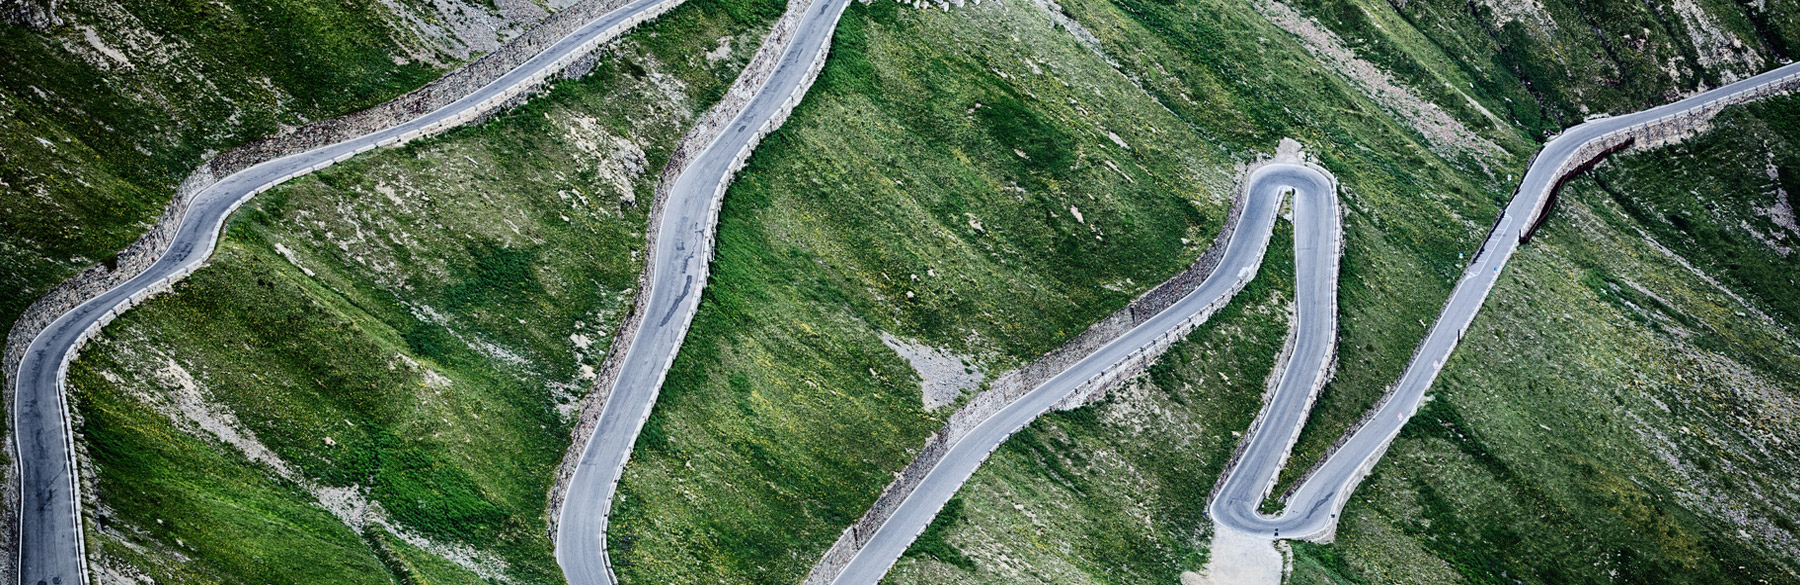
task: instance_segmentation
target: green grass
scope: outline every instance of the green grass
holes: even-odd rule
[[[1649,234],[1728,284],[1731,288],[1759,301],[1759,306],[1790,328],[1800,327],[1800,294],[1794,294],[1796,267],[1793,252],[1778,252],[1777,246],[1791,250],[1800,246],[1800,235],[1777,223],[1768,210],[1784,207],[1771,193],[1779,190],[1789,193],[1786,204],[1790,210],[1800,187],[1800,102],[1791,98],[1757,103],[1725,114],[1717,124],[1721,131],[1667,149],[1654,156],[1621,157],[1616,164],[1608,164],[1596,176],[1600,186]],[[1726,193],[1744,193],[1742,197],[1722,197]],[[1681,160],[1681,165],[1666,164],[1669,159]]]
[[[917,558],[928,556],[938,561],[949,564],[965,571],[972,571],[976,569],[975,562],[955,546],[946,541],[946,535],[950,528],[958,523],[965,521],[967,517],[964,510],[964,500],[959,496],[949,500],[925,530],[917,538],[904,554],[904,557]]]
[[[1694,48],[1683,19],[1671,8],[1628,2],[1566,3],[1554,0],[1541,3],[1556,25],[1549,28],[1517,21],[1502,25],[1491,11],[1478,3],[1409,2],[1398,4],[1351,2],[1303,2],[1296,5],[1347,39],[1361,39],[1355,50],[1431,97],[1448,83],[1516,125],[1513,130],[1534,139],[1576,123],[1590,113],[1625,113],[1672,101],[1682,92],[1719,85],[1729,70],[1740,77],[1757,72],[1730,63],[1707,69],[1690,66],[1661,67],[1678,56],[1692,64]],[[1347,283],[1340,289],[1345,315],[1341,363],[1337,378],[1326,387],[1276,491],[1281,493],[1387,390],[1424,330],[1418,321],[1431,322],[1444,293],[1429,294],[1430,302],[1401,313],[1376,305],[1372,312],[1385,315],[1381,324],[1362,316],[1355,281],[1371,259],[1355,260],[1358,232],[1352,225],[1344,268]],[[1765,29],[1765,36],[1754,35],[1748,19],[1794,13],[1800,6],[1775,2],[1761,11],[1730,4],[1701,3],[1724,30],[1743,39],[1743,53],[1759,56],[1767,68],[1800,36],[1800,28],[1784,25]],[[1459,96],[1438,95],[1431,100],[1455,114],[1467,102]],[[1404,248],[1374,249],[1377,263],[1405,252]],[[1473,128],[1484,124],[1465,112],[1456,115]],[[1401,291],[1393,290],[1366,300],[1381,303]],[[1452,275],[1462,267],[1457,263],[1442,266],[1442,275]],[[1511,193],[1509,182],[1493,194],[1499,198]],[[1499,177],[1515,179],[1518,168]],[[1473,252],[1473,246],[1455,249],[1456,253]],[[1626,33],[1643,42],[1626,42]]]
[[[1174,583],[1183,571],[1197,571],[1204,565],[1211,526],[1205,515],[1206,497],[1257,411],[1265,380],[1286,337],[1294,282],[1291,224],[1280,223],[1261,271],[1239,296],[1147,369],[1147,373],[1092,405],[1043,417],[1005,444],[962,491],[960,520],[932,524],[939,543],[922,538],[888,577],[888,583],[971,583],[1020,581],[1020,570],[1038,580],[1059,583]],[[956,550],[965,556],[960,563],[930,551],[934,548]]]
[[[1351,42],[1359,54],[1397,76],[1472,127],[1488,125],[1460,94],[1467,95],[1531,136],[1540,137],[1580,122],[1588,113],[1625,113],[1665,103],[1677,94],[1761,72],[1747,63],[1731,60],[1709,67],[1696,66],[1706,48],[1688,35],[1689,23],[1671,3],[1646,3],[1615,0],[1586,1],[1550,0],[1510,6],[1527,13],[1513,17],[1495,10],[1492,4],[1434,0],[1386,3],[1357,0],[1309,0],[1293,3]],[[1800,27],[1792,17],[1800,7],[1792,3],[1770,3],[1757,8],[1730,2],[1696,2],[1723,34],[1735,36],[1743,43],[1731,53],[1735,58],[1759,60],[1762,68],[1773,67],[1800,42]]]
[[[357,536],[325,510],[307,504],[311,497],[296,485],[271,477],[267,470],[172,427],[170,420],[123,393],[89,391],[107,384],[92,366],[108,358],[86,358],[70,377],[74,400],[83,418],[79,427],[88,456],[100,471],[96,485],[105,507],[90,519],[100,533],[90,532],[90,542],[109,558],[107,564],[124,565],[155,576],[159,582],[204,582],[224,574],[259,583],[309,583],[324,580],[336,583],[386,583],[386,577]],[[118,530],[129,530],[133,540],[165,542],[166,552],[151,553],[123,544],[124,539],[112,537]],[[201,562],[179,562],[175,553]],[[294,573],[293,567],[307,567],[306,574]]]
[[[1341,271],[1340,367],[1302,438],[1293,469],[1304,469],[1396,376],[1543,133],[1591,111],[1634,108],[1722,75],[1713,69],[1661,77],[1649,66],[1693,49],[1663,12],[1645,54],[1598,60],[1583,27],[1527,30],[1461,5],[1300,4],[1358,52],[1507,152],[1490,161],[1435,154],[1428,139],[1319,66],[1295,40],[1242,2],[1081,0],[1062,8],[1097,37],[1100,56],[1028,2],[924,12],[885,2],[850,7],[821,79],[787,124],[761,147],[725,198],[712,283],[622,482],[608,542],[623,582],[794,583],[939,425],[946,411],[922,411],[916,374],[877,338],[886,331],[969,356],[991,374],[1032,360],[1186,266],[1218,231],[1238,164],[1292,136],[1342,181],[1347,243]],[[643,218],[614,181],[626,163],[593,128],[639,140],[645,153],[622,187],[643,201],[684,120],[720,94],[736,69],[699,57],[729,31],[739,60],[777,7],[705,2],[675,12],[594,74],[485,127],[355,162],[266,195],[235,221],[219,258],[172,296],[126,316],[76,369],[82,409],[161,394],[156,371],[173,357],[272,450],[314,482],[363,486],[407,530],[493,555],[520,581],[555,581],[542,528],[543,490],[566,437],[559,411],[577,397],[629,294]],[[1650,159],[1599,170],[1608,187],[1576,185],[1539,243],[1527,248],[1424,412],[1351,506],[1338,545],[1297,547],[1301,582],[1596,581],[1613,569],[1648,582],[1737,582],[1793,574],[1780,551],[1739,539],[1691,494],[1716,494],[1791,535],[1792,502],[1754,503],[1793,491],[1791,452],[1751,449],[1793,423],[1779,380],[1796,380],[1791,339],[1736,316],[1729,301],[1643,245],[1638,226],[1789,324],[1790,271],[1732,225],[1773,232],[1743,201],[1714,190],[1718,210],[1684,199],[1683,189],[1760,186],[1700,183],[1704,166],[1791,132],[1789,110],[1773,110],[1712,151],[1696,142],[1691,170]],[[1292,264],[1273,251],[1259,283],[1135,383],[1099,404],[1046,417],[999,450],[890,581],[1168,583],[1206,560],[1205,497],[1251,416],[1285,329],[1279,283]],[[314,523],[248,538],[249,546],[296,553],[317,538],[347,544],[304,552],[420,582],[474,578],[380,531],[337,530],[269,471],[230,494],[196,482],[96,520],[102,544],[132,563],[162,580],[253,580],[259,573],[222,551],[176,567],[172,551],[202,540],[144,524],[171,515],[190,531],[206,524],[193,501],[222,500],[313,510]],[[94,436],[205,446],[168,455],[172,469],[259,469],[220,444],[195,440],[138,407],[137,419],[94,417]],[[120,447],[96,456],[104,502],[155,476],[149,454]],[[1774,2],[1721,26],[1762,32],[1762,56],[1793,37],[1792,5]],[[1571,7],[1549,3],[1559,20],[1600,19],[1605,36],[1629,30],[1646,14],[1628,3]],[[1677,464],[1666,464],[1648,436],[1672,436]],[[1463,95],[1514,124],[1494,127]]]
[[[1005,369],[1045,352],[1190,262],[1226,212],[1222,182],[1199,173],[1220,155],[1069,37],[1052,29],[1045,15],[1028,6],[936,13],[879,3],[849,7],[820,80],[786,125],[763,144],[726,196],[719,227],[719,247],[701,309],[627,469],[611,525],[611,559],[625,582],[712,581],[790,584],[867,505],[946,414],[922,411],[916,374],[877,338],[882,330],[975,357],[983,369]]]
[[[1233,186],[1231,165],[1289,135],[1302,139],[1347,185],[1352,236],[1345,265],[1347,320],[1358,324],[1354,360],[1399,360],[1413,345],[1394,331],[1422,330],[1461,267],[1455,253],[1472,248],[1509,186],[1468,160],[1446,161],[1427,151],[1417,136],[1338,80],[1306,74],[1313,65],[1300,47],[1246,6],[1228,3],[1163,5],[1092,3],[1065,7],[1095,31],[1118,70],[1033,6],[973,6],[943,14],[879,3],[847,13],[823,76],[787,126],[763,145],[725,199],[714,275],[694,327],[627,470],[612,528],[613,559],[624,581],[790,582],[798,579],[844,526],[857,517],[938,423],[941,413],[921,413],[912,373],[876,340],[880,329],[978,358],[993,373],[1040,355],[1122,305],[1133,294],[1178,272],[1216,230]]]
[[[1346,511],[1338,545],[1302,548],[1296,583],[1466,582],[1471,583],[1800,583],[1793,553],[1800,507],[1789,495],[1800,474],[1793,445],[1783,435],[1793,426],[1800,352],[1781,307],[1793,301],[1794,288],[1771,283],[1741,257],[1794,271],[1793,255],[1758,242],[1747,232],[1772,227],[1763,209],[1778,204],[1777,187],[1794,166],[1793,132],[1785,127],[1797,102],[1789,98],[1725,114],[1711,132],[1680,146],[1620,155],[1593,175],[1573,182],[1546,230],[1515,259],[1434,390],[1435,398],[1405,430]],[[1661,243],[1753,304],[1745,306],[1652,244]],[[1692,212],[1685,231],[1665,216]],[[1747,314],[1756,308],[1770,312],[1773,324]]]
[[[1344,204],[1345,253],[1340,264],[1340,367],[1314,414],[1323,429],[1303,438],[1295,462],[1309,462],[1368,407],[1395,377],[1464,265],[1459,255],[1473,251],[1512,187],[1505,169],[1519,169],[1533,146],[1516,137],[1494,136],[1497,144],[1513,149],[1513,156],[1485,163],[1492,173],[1465,157],[1449,161],[1430,151],[1416,131],[1388,116],[1347,82],[1313,73],[1318,65],[1295,40],[1248,6],[1224,2],[1193,2],[1169,5],[1122,0],[1118,3],[1070,2],[1064,9],[1088,26],[1153,95],[1204,134],[1231,139],[1243,149],[1267,149],[1282,136],[1296,137],[1341,181]]]
[[[1349,40],[1360,55],[1388,70],[1473,127],[1489,124],[1464,98],[1464,94],[1538,138],[1580,122],[1588,112],[1630,112],[1666,102],[1673,91],[1690,91],[1700,86],[1718,86],[1729,71],[1740,77],[1759,72],[1737,63],[1705,69],[1688,65],[1697,61],[1695,42],[1688,37],[1685,22],[1671,6],[1622,1],[1572,2],[1556,0],[1534,3],[1543,7],[1542,15],[1556,24],[1544,27],[1533,14],[1510,19],[1481,3],[1427,1],[1396,4],[1348,0],[1338,1],[1312,0],[1294,4]],[[1748,41],[1742,50],[1769,66],[1800,34],[1800,29],[1788,26],[1770,28],[1764,44],[1748,23],[1759,11],[1724,2],[1701,2],[1727,33]],[[1771,5],[1762,15],[1793,12],[1794,5]]]
[[[438,77],[457,58],[425,43],[400,17],[376,0],[95,1],[57,1],[55,10],[67,24],[44,32],[0,23],[0,297],[0,322],[10,325],[23,309],[56,283],[95,262],[103,262],[139,236],[160,215],[180,181],[210,155],[293,126],[375,105]],[[98,41],[127,58],[128,66],[100,53],[87,39],[90,31]],[[410,58],[415,54],[443,63],[435,64]]]
[[[645,206],[662,165],[687,126],[749,56],[743,49],[716,63],[696,57],[729,36],[738,46],[753,46],[775,12],[697,0],[632,34],[588,76],[485,124],[399,149],[377,151],[263,194],[232,219],[215,257],[170,294],[125,314],[75,365],[74,388],[83,429],[99,478],[94,538],[105,549],[131,551],[112,562],[164,582],[314,581],[292,567],[345,567],[359,578],[419,583],[487,581],[452,561],[446,550],[472,555],[484,570],[518,582],[561,583],[545,530],[546,491],[568,443],[569,417],[591,382],[640,271]],[[200,402],[226,412],[291,473],[254,462],[178,412],[180,371],[192,376]],[[385,524],[349,527],[317,506],[313,488],[352,489],[380,507]],[[220,506],[234,510],[227,526],[308,524],[280,530],[214,530]],[[181,482],[165,474],[221,479]]]
[[[1211,138],[1252,148],[1283,135],[1298,135],[1344,183],[1347,239],[1340,290],[1340,366],[1305,430],[1286,479],[1291,481],[1375,401],[1396,376],[1463,266],[1457,254],[1471,252],[1523,164],[1523,156],[1493,166],[1490,181],[1466,161],[1443,161],[1421,151],[1416,138],[1330,79],[1304,73],[1314,65],[1247,9],[1227,4],[1125,2],[1068,2],[1063,8],[1098,36],[1106,48],[1151,94]],[[1463,14],[1468,6],[1444,6],[1441,23],[1415,15],[1433,4],[1415,1],[1403,5],[1303,4],[1362,55],[1478,131],[1521,156],[1536,148],[1522,140],[1578,120],[1583,111],[1627,110],[1662,102],[1670,88],[1717,79],[1718,71],[1691,72],[1677,80],[1645,71],[1642,57],[1622,56],[1625,84],[1566,74],[1593,65],[1569,55],[1587,28],[1557,32],[1554,39],[1518,29],[1506,34],[1533,36],[1500,43],[1470,26],[1491,17]],[[1341,546],[1299,546],[1297,582],[1446,582],[1483,575],[1499,561],[1508,575],[1548,575],[1542,582],[1588,579],[1570,560],[1561,574],[1531,572],[1533,558],[1585,558],[1578,546],[1589,538],[1620,538],[1618,548],[1647,547],[1632,569],[1640,580],[1744,582],[1743,576],[1778,573],[1783,552],[1738,545],[1731,529],[1676,506],[1667,488],[1656,488],[1656,506],[1672,533],[1626,538],[1629,532],[1663,526],[1635,516],[1625,522],[1593,520],[1625,504],[1590,498],[1576,516],[1592,530],[1570,533],[1564,523],[1518,523],[1489,500],[1439,499],[1434,513],[1463,517],[1464,524],[1346,522]],[[967,539],[946,538],[979,565],[973,572],[921,558],[889,579],[895,582],[1104,582],[1115,572],[1131,583],[1171,577],[1133,572],[1139,565],[1110,554],[1058,545],[1103,522],[1045,523],[1043,510],[1076,505],[1092,494],[1075,491],[1046,494],[1011,490],[996,498],[1026,507],[970,517]],[[1572,278],[1608,307],[1637,306],[1637,320],[1669,332],[1694,326],[1692,310],[1619,284],[1613,272],[1581,270]],[[1786,261],[1752,245],[1718,253],[1715,262],[1746,273],[1742,281],[1760,283],[1754,302],[1793,296],[1783,277]],[[1792,347],[1761,333],[1722,331],[1699,340],[1703,347],[1776,372]],[[1570,480],[1570,472],[1533,469],[1491,481],[1501,485],[1550,483],[1514,497],[1519,504],[1579,497],[1600,487]],[[1057,474],[1042,460],[1011,469],[997,457],[967,487],[965,510],[979,510],[978,486]],[[1757,502],[1755,493],[1784,493],[1784,479],[1771,480],[1758,492],[1740,482],[1742,469],[1786,468],[1786,459],[1745,461],[1723,496],[1734,502]],[[1515,125],[1496,133],[1460,97],[1435,89],[1448,82]],[[1695,178],[1708,161],[1726,161],[1743,150],[1726,150],[1685,169],[1646,175],[1637,185],[1654,185],[1670,176]],[[1730,170],[1763,163],[1755,158],[1722,167],[1756,185],[1725,182],[1719,188],[1770,194],[1762,175]],[[1660,364],[1688,363],[1692,358],[1618,351],[1612,367],[1647,359]],[[1583,6],[1578,14],[1600,20],[1605,10],[1644,10],[1623,4],[1615,7]],[[1787,131],[1738,135],[1743,145],[1765,142]],[[1429,469],[1409,462],[1403,471],[1377,475],[1417,478]],[[1530,386],[1541,394],[1576,380],[1553,378]],[[1665,30],[1652,37],[1649,47],[1683,45]],[[1535,374],[1515,371],[1492,377],[1523,384]],[[1433,526],[1455,534],[1472,525],[1476,538],[1446,539]],[[1431,482],[1460,482],[1459,469],[1431,475]],[[1530,442],[1520,442],[1511,461],[1533,457]],[[1424,416],[1440,420],[1456,413],[1439,404]],[[1558,407],[1567,414],[1592,405],[1572,399]],[[1747,45],[1766,57],[1781,40],[1770,36],[1769,45]],[[1114,537],[1160,531],[1140,523]],[[1771,513],[1767,525],[1781,531],[1786,513]],[[1749,217],[1756,230],[1770,234],[1769,220]],[[1562,422],[1568,429],[1592,423],[1588,416]],[[1669,197],[1700,206],[1682,191],[1668,190]],[[1195,490],[1186,497],[1202,506],[1207,490]],[[1573,374],[1592,364],[1548,367]],[[1579,454],[1586,444],[1571,438],[1567,451]],[[1760,437],[1780,424],[1757,422]],[[1524,63],[1523,52],[1554,57]],[[1524,359],[1555,365],[1553,354]],[[1791,12],[1792,6],[1770,6],[1767,14]],[[1564,351],[1579,354],[1599,337]],[[1646,158],[1641,164],[1656,168],[1664,159]],[[1679,543],[1699,543],[1699,551],[1679,549]],[[1519,544],[1539,540],[1556,541],[1532,548]],[[1746,244],[1742,231],[1724,239]],[[1466,347],[1459,356],[1484,354]],[[1409,500],[1395,507],[1423,506]]]

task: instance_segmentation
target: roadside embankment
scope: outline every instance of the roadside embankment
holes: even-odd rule
[[[631,0],[587,0],[554,14],[494,52],[398,98],[365,110],[310,124],[225,151],[197,167],[180,186],[156,223],[139,239],[120,251],[114,260],[92,266],[61,283],[31,305],[12,326],[7,336],[4,363],[7,380],[12,380],[27,343],[64,312],[143,272],[166,252],[194,197],[223,178],[251,166],[398,125],[449,105],[502,77],[584,24],[627,4]],[[556,71],[561,79],[580,76],[593,66],[592,54],[602,43],[597,43],[563,61]],[[493,112],[529,100],[531,92],[550,82],[548,76],[520,89],[506,102],[493,104],[462,123],[476,123]],[[666,0],[636,21],[643,22],[679,4],[682,0]],[[462,124],[435,127],[433,134]]]
[[[857,522],[848,527],[803,581],[808,585],[824,585],[836,581],[955,448],[996,415],[1098,353],[1103,348],[1169,310],[1215,278],[1233,279],[1216,298],[1157,333],[1149,341],[1132,349],[1128,357],[1107,365],[1098,373],[1077,384],[1051,406],[1061,411],[1076,408],[1102,397],[1106,390],[1136,375],[1230,301],[1253,276],[1266,248],[1255,248],[1250,259],[1235,276],[1217,273],[1228,248],[1233,248],[1257,171],[1274,162],[1299,163],[1297,156],[1254,163],[1241,171],[1239,191],[1221,234],[1190,268],[1150,290],[1118,311],[1046,355],[1017,370],[1005,374],[951,416]],[[1252,230],[1268,229],[1259,223]],[[1322,169],[1311,168],[1328,178]]]
[[[10,460],[18,462],[20,482],[33,497],[56,501],[28,512],[14,524],[55,536],[56,546],[31,547],[47,538],[21,535],[20,571],[28,572],[56,563],[57,578],[82,570],[82,489],[73,436],[74,422],[63,393],[68,367],[83,345],[122,312],[159,293],[204,265],[228,216],[250,198],[278,184],[331,166],[378,147],[399,145],[477,121],[527,98],[553,79],[592,65],[590,54],[621,33],[677,5],[682,0],[593,1],[564,11],[495,53],[407,95],[377,107],[247,145],[213,158],[194,171],[152,229],[106,264],[95,266],[64,282],[31,306],[9,332],[4,364],[14,432],[60,438],[60,444],[33,454],[28,462],[11,442]],[[60,519],[32,517],[53,510]],[[16,396],[30,390],[29,400]]]
[[[668,206],[674,181],[693,163],[693,158],[715,142],[770,80],[780,59],[792,43],[801,17],[817,0],[790,0],[787,10],[777,22],[723,99],[698,120],[671,154],[655,192],[646,221],[644,258],[656,259],[659,229]],[[646,264],[638,279],[638,293],[608,349],[607,356],[571,430],[572,440],[550,491],[548,509],[549,533],[553,539],[557,532],[568,487],[592,438],[614,388],[618,383],[621,366],[643,324],[651,296],[646,294],[658,268],[653,261]],[[742,166],[761,139],[781,125],[823,67],[827,42],[809,67],[803,81],[778,111],[734,157],[730,165],[733,173]],[[716,227],[718,211],[730,181],[729,172],[713,193],[707,225]],[[709,251],[714,247],[715,230],[707,229],[701,246]]]
[[[1742,90],[1719,94],[1699,105],[1683,107],[1679,102],[1631,116],[1654,115],[1648,119],[1587,138],[1561,157],[1560,163],[1539,182],[1528,176],[1514,194],[1513,203],[1528,202],[1530,211],[1509,227],[1529,226],[1519,232],[1517,244],[1525,244],[1553,211],[1558,192],[1572,178],[1589,169],[1609,155],[1627,148],[1646,149],[1677,143],[1707,129],[1712,119],[1728,107],[1800,90],[1800,71],[1767,78],[1739,82],[1751,86]],[[1283,494],[1284,500],[1292,497],[1367,425],[1377,417],[1389,412],[1388,407],[1408,377],[1403,376],[1388,388],[1379,401],[1345,431],[1304,474],[1290,484]],[[1478,252],[1470,256],[1471,270],[1490,248],[1502,244],[1495,241],[1502,227],[1503,215]],[[1366,458],[1356,476],[1366,476],[1380,457],[1379,452]],[[1422,341],[1409,360],[1410,368],[1417,368],[1428,345]],[[1456,336],[1459,341],[1473,320],[1474,312],[1469,311],[1466,319],[1458,327]],[[1549,143],[1577,135],[1586,124],[1571,129]],[[1459,298],[1454,294],[1446,303],[1445,314]],[[1483,298],[1491,291],[1493,280],[1480,293]],[[1604,124],[1610,119],[1602,118],[1587,124]],[[1328,532],[1320,537],[1328,541],[1332,537]],[[1430,367],[1441,367],[1442,359]],[[1667,112],[1656,116],[1658,109]],[[1340,505],[1347,496],[1340,496]]]

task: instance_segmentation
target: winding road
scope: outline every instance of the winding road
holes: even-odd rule
[[[1637,125],[1723,103],[1773,82],[1800,76],[1796,63],[1659,108],[1575,126],[1545,146],[1397,384],[1372,417],[1301,484],[1280,516],[1257,513],[1301,428],[1335,350],[1338,217],[1334,180],[1311,166],[1277,163],[1260,168],[1249,179],[1247,206],[1217,268],[1194,292],[999,411],[954,446],[832,582],[846,585],[875,583],[995,448],[1069,393],[1233,296],[1260,266],[1283,194],[1295,197],[1297,304],[1294,353],[1238,459],[1208,507],[1219,524],[1271,538],[1319,538],[1329,535],[1348,496],[1410,416],[1498,278],[1499,273],[1583,148]],[[33,585],[86,584],[80,504],[64,385],[68,364],[82,343],[121,311],[198,268],[212,252],[225,218],[248,198],[280,183],[377,147],[391,146],[473,119],[541,82],[596,45],[682,0],[637,0],[588,23],[506,75],[449,106],[375,133],[252,166],[197,193],[167,252],[145,272],[63,314],[31,342],[20,365],[12,414],[21,474],[19,583]],[[569,489],[558,527],[556,556],[570,584],[615,584],[605,553],[607,514],[625,463],[698,306],[707,273],[719,195],[747,150],[804,95],[848,0],[817,0],[807,8],[775,70],[726,129],[676,178],[659,224],[644,320],[628,350]]]
[[[378,147],[393,146],[474,120],[533,88],[592,50],[641,22],[679,4],[682,0],[635,0],[582,25],[529,60],[467,96],[418,118],[363,136],[258,164],[233,174],[196,194],[163,256],[142,273],[59,316],[29,344],[18,369],[11,419],[19,460],[20,488],[18,576],[20,585],[74,585],[87,583],[79,484],[75,479],[71,425],[64,391],[67,368],[80,346],[98,330],[124,310],[199,268],[213,250],[226,217],[249,198],[287,180],[316,171]]]
[[[661,386],[696,313],[712,255],[712,233],[724,190],[738,165],[762,136],[785,116],[810,87],[818,67],[823,65],[836,24],[851,0],[816,0],[803,9],[773,71],[729,125],[673,180],[656,234],[641,322],[620,361],[619,372],[569,484],[557,527],[555,555],[571,585],[611,585],[617,582],[607,557],[605,536],[612,500],[633,446],[654,405]]]
[[[1791,84],[1800,78],[1800,63],[1791,64],[1666,105],[1626,115],[1593,120],[1571,127],[1547,143],[1533,160],[1517,191],[1450,295],[1439,316],[1415,352],[1396,385],[1359,427],[1298,485],[1280,514],[1268,517],[1257,512],[1260,503],[1273,486],[1291,446],[1301,432],[1310,398],[1302,395],[1302,384],[1289,384],[1285,377],[1255,425],[1241,457],[1209,503],[1209,514],[1218,524],[1249,534],[1279,538],[1323,540],[1334,535],[1337,518],[1352,493],[1421,404],[1424,396],[1497,282],[1501,271],[1533,226],[1539,223],[1562,182],[1593,159],[1631,139],[1634,131],[1687,115],[1704,115],[1726,105],[1759,96],[1781,84]],[[1310,375],[1290,369],[1285,376]],[[1301,337],[1319,332],[1302,328]]]
[[[1257,169],[1249,178],[1245,208],[1217,267],[1196,289],[1160,313],[1117,338],[990,417],[953,447],[831,582],[839,585],[876,584],[988,456],[1010,437],[1090,380],[1099,377],[1173,329],[1193,325],[1189,318],[1203,317],[1233,296],[1254,277],[1263,259],[1284,194],[1293,193],[1299,342],[1288,369],[1317,378],[1335,340],[1335,296],[1338,220],[1335,180],[1312,166],[1277,162]],[[1292,384],[1309,384],[1307,375],[1289,376]]]
[[[1272,487],[1306,421],[1312,402],[1335,361],[1337,248],[1340,236],[1334,180],[1312,167],[1272,163],[1247,178],[1247,207],[1219,265],[1198,289],[1164,311],[1022,397],[987,420],[951,448],[840,571],[826,582],[836,585],[874,585],[982,463],[1001,443],[1083,384],[1105,374],[1114,365],[1135,357],[1137,349],[1233,294],[1259,267],[1282,192],[1295,194],[1296,311],[1291,355],[1235,460],[1209,503],[1208,513],[1221,527],[1268,538],[1327,540],[1335,533],[1337,517],[1351,494],[1420,405],[1426,391],[1485,301],[1506,262],[1546,212],[1557,188],[1572,173],[1632,138],[1631,131],[1686,116],[1711,114],[1725,105],[1759,97],[1800,81],[1798,62],[1673,103],[1624,116],[1592,120],[1566,130],[1540,149],[1513,198],[1464,273],[1396,385],[1368,417],[1299,485],[1280,514],[1266,517],[1257,510]],[[832,570],[821,563],[814,575]]]

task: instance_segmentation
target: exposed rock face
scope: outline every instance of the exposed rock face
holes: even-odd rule
[[[409,58],[442,67],[449,64],[443,60],[444,55],[456,60],[465,60],[498,50],[506,41],[518,35],[526,27],[547,15],[544,9],[529,0],[498,0],[488,7],[479,2],[468,2],[464,0],[431,0],[428,6],[394,0],[381,0],[381,4],[422,42],[409,48]]]
[[[1477,3],[1491,10],[1497,25],[1504,25],[1511,22],[1519,22],[1537,27],[1541,30],[1553,29],[1556,24],[1543,4],[1541,0],[1481,0]]]
[[[25,27],[41,32],[60,25],[64,23],[55,13],[58,0],[0,0],[0,21]]]

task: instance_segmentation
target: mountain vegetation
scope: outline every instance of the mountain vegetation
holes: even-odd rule
[[[1633,111],[1788,62],[1800,46],[1800,5],[1790,0],[1374,2],[1367,0],[994,0],[954,4],[852,3],[816,86],[728,188],[702,306],[621,482],[608,544],[622,583],[796,583],[961,401],[1186,268],[1221,231],[1242,169],[1290,137],[1341,180],[1346,246],[1341,266],[1339,360],[1281,484],[1290,486],[1393,382],[1543,139],[1589,116]],[[605,50],[593,72],[486,123],[397,149],[382,149],[260,195],[233,218],[210,265],[112,324],[74,363],[69,379],[89,495],[89,539],[105,578],[163,583],[561,582],[546,533],[545,492],[641,269],[646,206],[672,147],[736,76],[784,5],[771,0],[692,0]],[[1800,100],[1789,97],[1730,111],[1681,145],[1623,153],[1571,183],[1548,226],[1517,256],[1421,411],[1351,502],[1333,545],[1293,544],[1294,583],[1800,582],[1794,417],[1800,412],[1795,196],[1800,193]],[[476,56],[544,11],[532,3],[240,1],[199,3],[70,3],[13,5],[0,35],[0,313],[8,321],[52,284],[134,240],[197,162],[225,147],[388,99]],[[1282,222],[1262,273],[1234,302],[1143,374],[1091,405],[1046,416],[1003,445],[888,576],[889,583],[1177,583],[1206,564],[1211,527],[1203,512],[1209,491],[1255,411],[1286,330],[1292,294],[1291,226]],[[949,406],[927,409],[922,384],[966,377]],[[915,365],[922,350],[956,359],[954,375]]]

